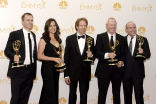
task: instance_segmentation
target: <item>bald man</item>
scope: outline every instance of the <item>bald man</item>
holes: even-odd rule
[[[146,59],[150,58],[150,51],[148,42],[146,38],[144,37],[143,36],[144,42],[140,49],[139,46],[139,44],[137,40],[137,36],[138,36],[136,33],[137,31],[135,23],[131,22],[128,22],[126,25],[126,32],[128,33],[124,40],[124,50],[125,48],[124,55],[124,59],[123,76],[123,82],[124,96],[125,104],[132,104],[132,96],[133,86],[134,88],[136,103],[137,104],[144,104],[143,93],[143,80],[145,76],[145,74],[144,61],[138,61],[134,59],[137,53],[144,53]]]

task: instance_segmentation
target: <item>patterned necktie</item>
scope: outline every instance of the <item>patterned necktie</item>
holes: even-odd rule
[[[132,41],[133,37],[131,37],[131,40],[129,44],[129,49],[132,55]]]
[[[28,33],[29,46],[30,58],[30,64],[32,64],[32,45],[30,37],[30,33]]]

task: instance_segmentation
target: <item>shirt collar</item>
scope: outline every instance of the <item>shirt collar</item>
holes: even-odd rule
[[[79,35],[80,36],[82,36],[77,33],[77,39]],[[85,34],[82,35],[83,36],[84,35],[84,40],[85,38]]]
[[[29,32],[25,29],[23,28],[24,35],[25,34],[32,33],[30,32]]]
[[[79,35],[77,32],[77,36],[80,36],[82,35]],[[85,35],[84,33],[82,36]]]
[[[108,36],[111,37],[111,36],[115,37],[116,33],[115,32],[112,36],[111,34],[107,32]]]
[[[130,40],[131,40],[131,36],[129,35],[126,37]],[[135,39],[136,39],[136,35],[132,38]]]

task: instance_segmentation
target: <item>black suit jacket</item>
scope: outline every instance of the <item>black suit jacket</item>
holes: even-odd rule
[[[125,50],[124,55],[124,61],[123,74],[123,78],[130,78],[132,74],[133,74],[135,78],[143,78],[145,77],[145,73],[144,62],[142,61],[138,61],[134,59],[136,54],[138,53],[139,44],[136,38],[136,42],[135,47],[133,54],[133,56],[131,55],[128,45],[127,40],[127,36],[125,36],[124,41],[124,46]],[[147,58],[145,59],[150,58],[151,53],[150,52],[149,45],[147,40],[144,36],[143,38],[144,39],[144,43],[141,48],[142,48],[146,57]]]
[[[21,56],[20,61],[23,61],[24,63],[25,57],[25,41],[24,36],[23,29],[22,29],[15,31],[11,32],[9,37],[7,43],[6,47],[4,51],[6,56],[10,59],[8,70],[7,76],[11,77],[12,78],[18,78],[23,68],[23,67],[15,68],[11,68],[12,66],[13,61],[14,63],[14,55],[16,54],[14,50],[13,49],[13,44],[16,40],[20,40],[21,42],[20,48],[19,49],[19,53]],[[33,54],[34,59],[33,70],[33,77],[35,80],[36,76],[36,66],[37,52],[36,41],[36,37],[34,33],[32,32],[31,32],[33,36],[34,40],[34,46],[35,46]]]
[[[104,59],[105,52],[106,53],[112,52],[111,51],[111,50],[109,46],[109,38],[107,32],[99,34],[98,33],[95,47],[95,55],[98,59],[99,58],[98,64],[96,69],[95,76],[99,77],[100,78],[106,78],[110,77],[112,69],[112,66],[109,66],[107,60],[109,59]],[[124,59],[124,55],[123,57],[124,51],[123,45],[124,43],[124,37],[116,33],[116,40],[120,41],[119,42],[119,45],[116,46],[116,53],[115,51],[116,57],[114,58],[119,60],[117,61],[123,61]],[[115,68],[113,65],[113,72],[116,78],[121,78],[122,76],[122,71],[120,67],[119,69],[116,65]]]
[[[77,39],[77,35],[76,33],[72,35],[71,35],[66,38],[66,44],[64,57],[64,61],[66,64],[66,70],[64,72],[64,77],[69,76],[71,80],[79,80],[79,78],[83,78],[85,80],[90,80],[91,76],[91,63],[89,63],[83,62],[83,58],[88,55],[87,54],[86,52],[88,49],[87,44],[85,41],[85,45],[82,56],[79,49],[79,47]],[[94,53],[94,39],[92,38],[93,39],[91,49],[90,47],[90,52],[91,50],[93,55]],[[86,35],[86,39],[91,36]]]

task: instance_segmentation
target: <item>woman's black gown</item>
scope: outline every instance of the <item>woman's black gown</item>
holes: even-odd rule
[[[59,86],[59,75],[60,73],[56,71],[54,65],[57,64],[56,62],[52,61],[42,61],[41,73],[43,81],[43,85],[41,93],[40,98],[39,104],[58,104],[58,100]],[[52,44],[44,37],[40,38],[45,40],[44,41],[46,42],[44,53],[45,56],[53,57],[57,57],[59,56],[55,53],[53,48],[56,48],[54,49],[58,50],[58,47],[56,47]]]

